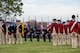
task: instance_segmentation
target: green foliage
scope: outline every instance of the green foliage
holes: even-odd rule
[[[0,7],[2,7],[2,3],[0,1]]]
[[[12,0],[8,0],[8,4],[12,6],[13,6],[13,2],[15,1]]]
[[[2,13],[3,15],[4,13],[8,15],[8,16],[13,14],[16,15],[14,14],[18,15],[22,15],[23,12],[22,9],[23,4],[21,0],[0,0],[0,10]]]

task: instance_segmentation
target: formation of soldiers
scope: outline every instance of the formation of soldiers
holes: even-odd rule
[[[41,37],[42,37],[44,42],[46,42],[46,38],[50,39],[49,40],[50,43],[52,39],[53,45],[59,45],[72,44],[72,48],[77,48],[75,47],[80,46],[80,23],[79,23],[74,19],[76,18],[75,15],[72,15],[72,20],[67,20],[67,22],[61,22],[61,20],[59,20],[53,19],[53,22],[47,27],[43,28],[43,31],[40,30],[40,28],[36,28],[38,29],[36,30],[35,31],[33,27],[28,28],[27,25],[24,25],[24,40],[27,41],[28,36],[30,39],[30,41],[33,41],[33,37],[37,39],[36,40],[39,42]],[[5,23],[4,20],[0,20],[0,44],[22,44],[22,23],[20,21],[16,21],[16,23],[12,22]]]
[[[72,20],[68,20],[67,22],[63,22],[62,24],[61,20],[59,20],[53,19],[53,22],[50,27],[51,28],[50,32],[51,31],[52,36],[53,40],[52,38],[53,42],[53,45],[60,45],[71,44],[72,46],[72,48],[77,48],[75,47],[80,46],[80,23],[79,23],[74,19],[76,18],[75,15],[72,15]]]
[[[33,38],[36,38],[39,43],[41,36],[42,35],[43,35],[42,38],[43,36],[43,41],[46,42],[46,39],[48,36],[49,42],[51,42],[51,36],[49,31],[51,30],[48,31],[47,28],[43,29],[43,32],[41,32],[40,28],[37,28],[36,32],[32,26],[29,27],[31,28],[28,28],[28,27],[25,23],[24,28],[24,36],[22,36],[22,23],[20,21],[16,21],[16,23],[14,22],[9,22],[5,23],[4,20],[0,20],[0,44],[22,44],[22,39],[24,38],[25,41],[27,41],[27,38],[30,38],[30,41],[33,41]],[[46,37],[46,36],[47,36],[47,37]]]
[[[5,23],[4,20],[0,20],[0,44],[16,44],[14,43],[18,44],[18,43],[22,44],[22,34],[21,29],[22,31],[21,27],[21,23],[20,22],[16,22],[16,24],[11,22],[9,22]]]

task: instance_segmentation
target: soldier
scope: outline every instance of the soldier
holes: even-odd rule
[[[63,39],[62,41],[63,31],[63,23],[62,25],[61,20],[58,20],[58,45],[62,45]]]
[[[14,21],[13,19],[12,26],[13,34],[16,42],[17,39],[16,36],[17,27],[15,22]]]
[[[2,32],[3,34],[2,29],[2,24],[0,19],[0,44],[2,44]]]
[[[50,22],[48,26],[47,24],[47,33],[48,31],[47,35],[50,43],[51,41],[51,35],[50,28],[51,24]]]
[[[78,46],[80,46],[80,22],[78,25],[78,37],[77,42],[78,40]]]
[[[17,28],[16,37],[17,39],[16,44],[20,43],[21,45],[22,43],[22,25],[20,24],[23,24],[19,22],[21,21],[16,21],[17,23]]]
[[[39,27],[36,31],[36,36],[38,43],[40,40],[40,32],[41,34]]]
[[[53,45],[57,45],[58,39],[57,40],[58,36],[57,37],[58,33],[58,24],[56,23],[56,19],[53,19],[53,22],[50,27],[50,31],[52,35],[52,37]]]
[[[49,41],[50,43],[51,41],[51,37],[50,28],[48,28],[47,31],[49,33],[47,33]]]
[[[34,34],[34,32],[33,27],[31,25],[30,29],[30,33],[29,38],[30,36],[30,40],[31,42]]]
[[[24,38],[26,42],[27,40],[26,37],[27,39],[28,30],[26,25],[24,25]]]
[[[78,30],[78,23],[79,22],[75,21],[75,15],[72,15],[72,19],[69,24],[70,28],[71,36],[72,44],[72,48],[76,48],[77,46],[77,42]]]
[[[46,42],[46,41],[47,29],[45,27],[43,30],[43,41]]]
[[[12,33],[11,33],[13,37],[13,39],[16,39],[14,40],[13,40],[15,44],[16,40],[17,42],[16,33],[16,27],[17,29],[16,23],[11,23],[11,27]]]
[[[69,26],[69,22],[71,21],[67,20],[66,28],[67,40],[67,44],[71,44],[71,35]]]
[[[6,44],[11,44],[11,36],[10,38],[11,34],[11,27],[10,23],[7,23],[6,30],[7,41],[8,43]]]
[[[6,44],[6,26],[4,22],[4,20],[2,20],[2,31],[1,35],[2,33],[2,39],[1,37],[3,44]]]
[[[7,31],[8,29],[7,33],[9,44],[14,44],[14,39],[13,28],[11,23],[8,23],[8,26]]]
[[[66,36],[67,38],[66,34],[65,29],[66,31],[66,22],[63,22],[63,31],[62,40],[62,44],[65,45],[66,43]]]

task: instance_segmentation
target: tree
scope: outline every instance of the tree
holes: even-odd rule
[[[23,4],[21,0],[0,0],[0,14],[3,16],[21,16],[23,12],[22,9]]]

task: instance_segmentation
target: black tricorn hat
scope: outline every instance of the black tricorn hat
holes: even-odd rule
[[[58,20],[56,21],[60,21],[62,20]]]
[[[16,20],[16,22],[22,22],[20,20]]]
[[[72,15],[72,19],[76,18],[75,17],[75,15]]]
[[[62,23],[67,23],[65,21]]]
[[[53,21],[56,21],[56,19],[53,19]]]

